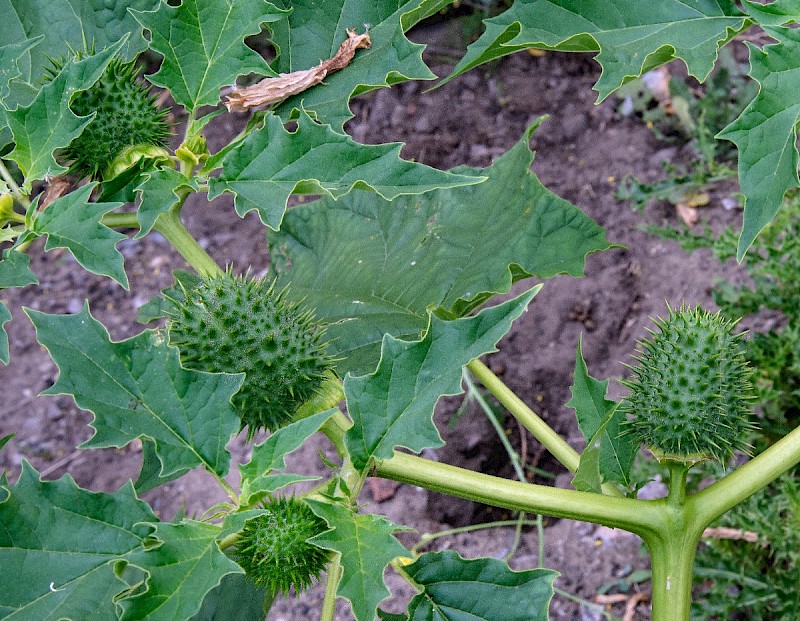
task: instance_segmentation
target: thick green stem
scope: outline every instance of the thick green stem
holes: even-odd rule
[[[580,464],[580,455],[556,432],[534,412],[484,364],[476,359],[469,363],[467,367],[484,387],[488,389],[501,404],[561,463],[570,471],[575,472]]]
[[[415,485],[447,494],[503,508],[591,522],[625,530],[644,536],[657,534],[664,526],[664,512],[659,503],[555,488],[508,480],[402,453],[396,453],[392,458],[375,464],[374,473],[378,476]]]
[[[342,575],[341,555],[336,553],[328,566],[327,571],[325,592],[320,617],[320,621],[335,621],[335,610],[338,586]]]
[[[165,237],[187,262],[194,269],[202,276],[211,277],[221,275],[223,271],[198,243],[181,222],[179,214],[181,202],[167,212],[160,215],[156,221],[154,228]]]
[[[121,213],[111,213],[103,215],[100,222],[105,226],[111,228],[131,228],[136,229],[140,228],[136,212],[125,212]]]
[[[712,485],[689,498],[687,502],[700,522],[707,526],[715,519],[776,479],[800,462],[800,427],[798,427],[759,455]]]
[[[686,483],[689,466],[681,462],[677,462],[671,461],[667,465],[670,472],[669,491],[669,503],[674,506],[683,507],[686,500]]]
[[[469,363],[467,367],[484,387],[488,389],[499,402],[565,467],[572,472],[576,472],[580,463],[580,454],[574,449],[554,430],[528,406],[485,365],[477,359]],[[604,494],[616,496],[622,495],[619,489],[609,484],[603,484],[602,489]]]
[[[644,537],[651,555],[652,577],[652,621],[688,621],[690,617],[692,587],[693,567],[696,550],[702,533],[702,529],[688,528],[683,519],[686,515],[682,510],[674,514],[679,519],[658,536]]]

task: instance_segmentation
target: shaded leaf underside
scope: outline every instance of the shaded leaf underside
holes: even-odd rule
[[[428,308],[439,306],[459,316],[469,312],[494,293],[508,291],[514,281],[532,274],[545,279],[559,273],[582,276],[586,254],[608,248],[604,231],[576,207],[547,190],[529,170],[533,155],[528,145],[533,126],[520,142],[485,169],[456,168],[457,173],[489,177],[479,185],[432,192],[416,197],[398,197],[392,203],[362,191],[354,191],[337,201],[324,199],[288,210],[280,231],[269,235],[271,257],[280,277],[279,286],[291,284],[290,294],[312,309],[327,324],[334,354],[342,358],[338,372],[370,373],[378,362],[380,341],[386,333],[402,338],[417,339],[427,326]]]

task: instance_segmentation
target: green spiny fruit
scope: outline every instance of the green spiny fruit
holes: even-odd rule
[[[235,545],[234,558],[245,571],[247,577],[257,585],[265,587],[273,593],[287,594],[292,586],[298,593],[309,587],[321,574],[331,553],[310,543],[309,539],[328,530],[326,522],[315,514],[306,503],[299,499],[292,498],[272,498],[263,505],[264,512],[246,522]]]
[[[658,332],[651,331],[651,337],[640,341],[631,379],[622,383],[631,390],[620,406],[621,410],[632,417],[627,422],[628,429],[660,459],[692,463],[708,459],[727,460],[736,450],[747,451],[746,433],[753,428],[750,418],[753,393],[750,381],[750,370],[744,358],[740,335],[730,333],[736,323],[698,308],[692,309],[684,307],[676,311],[670,308],[668,319],[655,319]]]
[[[169,328],[170,342],[178,347],[183,364],[189,368],[212,372],[247,373],[243,385],[233,399],[243,427],[247,426],[249,440],[260,428],[274,430],[290,422],[296,410],[318,391],[333,360],[325,354],[324,330],[316,323],[311,312],[303,311],[285,299],[285,291],[275,292],[274,286],[261,279],[251,279],[246,276],[235,277],[227,273],[222,276],[198,280],[190,290],[175,289],[164,293],[171,302],[165,310],[171,320]]]
[[[109,64],[98,81],[87,90],[76,94],[69,106],[77,116],[86,116],[95,113],[94,118],[74,140],[61,153],[61,158],[70,164],[69,173],[82,178],[88,176],[99,179],[107,176],[115,159],[127,149],[136,148],[159,148],[161,155],[169,155],[163,150],[170,135],[170,129],[165,119],[167,112],[155,106],[155,97],[144,83],[138,79],[139,73],[133,61],[127,63],[115,58]],[[59,68],[60,61],[53,61],[55,68]]]

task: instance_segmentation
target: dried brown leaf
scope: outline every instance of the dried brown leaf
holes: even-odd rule
[[[729,539],[736,540],[740,540],[751,543],[755,543],[759,541],[759,533],[726,527],[717,527],[715,528],[708,528],[703,531],[703,538]]]
[[[354,31],[347,29],[348,37],[341,45],[336,54],[331,58],[310,69],[297,71],[264,79],[257,83],[248,87],[236,88],[226,98],[225,105],[229,111],[246,111],[252,108],[274,104],[308,89],[322,82],[326,76],[333,72],[341,70],[352,62],[357,49],[370,47],[371,41],[368,32],[360,35]]]
[[[684,202],[676,203],[676,209],[678,214],[688,227],[692,227],[699,221],[699,215],[696,207],[693,207]]]

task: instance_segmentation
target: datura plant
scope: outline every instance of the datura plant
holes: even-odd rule
[[[639,345],[620,404],[606,397],[607,382],[591,378],[579,347],[571,398],[587,447],[578,454],[482,363],[543,285],[496,304],[486,304],[521,279],[583,274],[585,255],[611,247],[603,230],[580,210],[543,187],[531,171],[530,139],[541,119],[489,167],[442,171],[399,158],[399,144],[360,145],[344,132],[351,97],[403,81],[434,78],[405,31],[450,4],[444,0],[340,0],[324,5],[296,0],[130,0],[126,2],[10,0],[0,38],[0,289],[38,284],[28,253],[42,237],[44,252],[63,247],[83,268],[130,287],[118,242],[159,232],[191,268],[175,272],[175,284],[141,309],[140,320],[159,322],[128,340],[114,341],[88,307],[67,316],[24,310],[60,372],[46,394],[69,395],[94,417],[84,449],[142,444],[141,474],[113,494],[82,490],[69,476],[47,481],[28,463],[0,478],[0,619],[261,619],[275,598],[323,581],[325,594],[318,618],[332,621],[338,598],[347,601],[355,619],[479,619],[494,621],[546,619],[556,573],[543,567],[514,572],[500,559],[466,560],[453,551],[418,553],[394,537],[402,527],[368,511],[357,499],[367,476],[383,477],[506,509],[591,522],[636,533],[645,541],[652,559],[652,618],[656,621],[689,619],[693,560],[702,532],[711,522],[800,462],[800,430],[794,430],[758,455],[747,458],[753,396],[734,321],[698,308],[674,307]],[[796,1],[668,0],[518,0],[493,19],[446,80],[499,57],[525,49],[592,52],[603,70],[596,85],[600,100],[633,78],[676,58],[700,81],[709,76],[721,47],[754,25],[772,39],[761,48],[748,44],[757,96],[719,136],[736,144],[745,205],[738,259],[776,214],[788,189],[798,186],[796,138],[800,109],[800,14]],[[418,456],[444,444],[431,418],[439,397],[461,393],[464,376],[481,384],[574,475],[573,489],[559,489],[478,473]],[[188,196],[229,194],[239,217],[254,211],[268,230],[270,272],[256,279],[245,266],[212,258],[188,232],[180,213]],[[162,521],[140,495],[198,468],[206,470],[229,498],[201,516]],[[327,435],[338,453],[327,480],[292,488],[309,477],[286,472],[285,456],[318,432]],[[671,472],[666,498],[638,500],[632,465],[639,448]],[[382,575],[389,566],[417,590],[405,613],[390,615],[378,607],[390,595]],[[247,118],[239,135],[212,153],[205,140],[209,121],[225,113]],[[695,494],[686,487],[688,469],[705,460],[721,460],[728,473]],[[244,428],[252,448],[234,478],[227,443]],[[0,361],[9,365],[8,308],[0,301]],[[270,44],[262,56],[244,42],[257,33]],[[287,208],[291,196],[314,195],[312,199]]]

